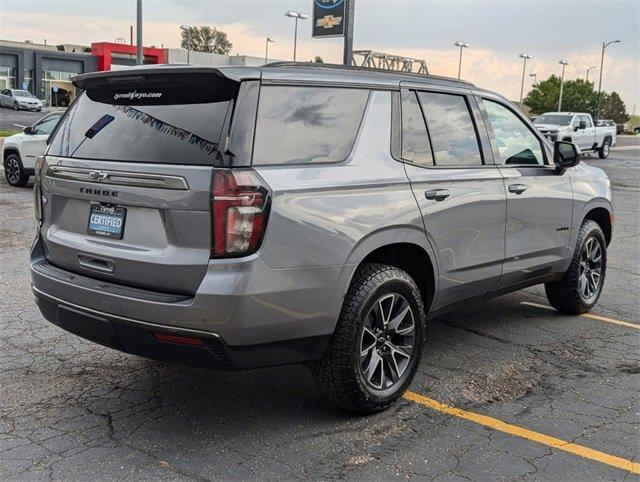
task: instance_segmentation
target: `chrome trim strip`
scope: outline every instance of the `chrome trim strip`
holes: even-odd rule
[[[168,175],[118,171],[53,165],[48,167],[45,176],[50,178],[93,183],[104,185],[116,185],[149,188],[155,188],[177,190],[188,190],[188,185],[184,177]]]

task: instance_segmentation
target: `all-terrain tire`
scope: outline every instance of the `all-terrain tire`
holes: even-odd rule
[[[598,155],[600,159],[604,159],[608,157],[610,150],[611,145],[611,141],[607,138],[606,138],[598,150]]]
[[[571,314],[579,314],[587,312],[596,304],[600,296],[605,281],[607,256],[606,247],[606,240],[601,228],[595,221],[585,220],[580,228],[573,257],[568,270],[560,281],[545,284],[546,295],[551,305],[560,312]],[[586,243],[594,237],[601,249],[601,272],[598,289],[593,296],[586,298],[581,292],[580,286],[581,265],[584,261],[583,256]]]
[[[338,322],[328,348],[323,358],[310,366],[315,380],[328,400],[347,410],[362,413],[372,413],[384,410],[396,401],[408,387],[419,364],[421,356],[425,330],[425,310],[420,291],[412,278],[404,271],[392,266],[374,263],[362,265],[357,271],[346,295]],[[415,336],[412,355],[403,373],[392,386],[387,389],[376,390],[366,382],[361,369],[361,348],[365,319],[375,303],[387,294],[399,294],[408,304],[412,310],[415,329]]]

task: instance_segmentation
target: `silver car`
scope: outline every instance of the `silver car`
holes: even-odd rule
[[[550,303],[562,313],[583,313],[592,308],[602,292],[613,219],[609,181],[603,171],[583,164],[573,143],[548,143],[522,114],[503,97],[463,81],[424,75],[281,62],[262,67],[225,67],[167,66],[85,74],[72,80],[83,93],[53,131],[46,156],[37,160],[35,189],[39,231],[30,256],[33,291],[45,319],[74,334],[125,352],[170,362],[230,369],[241,369],[305,362],[328,398],[346,409],[365,413],[381,410],[393,403],[409,385],[420,361],[427,321],[453,309],[544,282]]]
[[[43,107],[43,102],[27,90],[11,89],[5,89],[0,91],[0,106],[9,107],[15,110],[28,110],[41,111]]]

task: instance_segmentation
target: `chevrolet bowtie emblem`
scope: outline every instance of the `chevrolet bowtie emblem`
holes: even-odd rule
[[[101,171],[90,171],[89,176],[92,180],[100,182],[101,181],[106,180],[109,176],[109,174],[105,172]]]
[[[332,15],[326,15],[316,21],[316,27],[322,27],[326,29],[329,29],[333,27],[341,24],[343,17],[335,17]]]

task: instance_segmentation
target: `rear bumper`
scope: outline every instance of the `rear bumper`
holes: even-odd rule
[[[52,323],[69,332],[86,339],[117,350],[165,362],[186,365],[230,370],[255,368],[312,361],[321,358],[330,340],[329,335],[247,346],[230,347],[219,335],[199,331],[165,326],[119,317],[73,305],[49,296],[34,288],[37,305],[45,318]],[[195,345],[159,340],[155,335],[170,335],[200,340],[203,344]]]
[[[223,368],[248,368],[310,361],[321,357],[334,330],[351,271],[350,266],[285,269],[272,269],[257,255],[241,259],[213,261],[194,297],[161,293],[121,285],[61,269],[47,262],[42,243],[38,237],[31,251],[31,273],[33,290],[44,317],[64,329],[99,343],[128,352],[162,360],[194,365],[217,366]],[[208,341],[205,347],[185,347],[157,341],[151,333],[165,333],[196,337]],[[209,361],[189,361],[197,349]],[[212,352],[224,352],[223,363],[211,356]],[[80,328],[94,325],[95,329],[86,334]],[[185,358],[178,354],[186,350],[190,355]],[[85,320],[71,323],[68,318]]]

